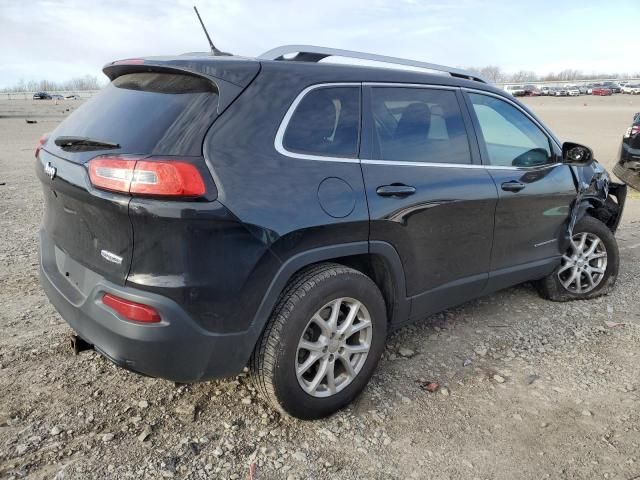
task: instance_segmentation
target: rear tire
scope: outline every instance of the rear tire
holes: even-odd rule
[[[375,369],[385,346],[387,323],[385,302],[376,284],[363,273],[341,265],[326,263],[309,268],[294,276],[281,296],[251,358],[250,367],[254,384],[263,397],[277,410],[301,419],[318,419],[329,415],[346,406],[364,389]]]
[[[541,296],[549,300],[561,302],[575,300],[589,299],[608,294],[613,288],[617,278],[619,266],[619,251],[615,237],[609,228],[602,222],[591,216],[584,216],[574,227],[573,243],[563,257],[562,263],[556,268],[552,274],[536,283]]]

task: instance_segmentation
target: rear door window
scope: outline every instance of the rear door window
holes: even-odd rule
[[[64,121],[52,134],[53,139],[60,136],[87,137],[94,140],[119,144],[121,148],[110,153],[154,154],[169,155],[201,155],[204,135],[217,116],[218,90],[214,83],[201,77],[182,74],[145,72],[126,74],[115,79]],[[82,152],[64,151],[57,154],[75,160],[79,157],[94,157],[96,152]]]
[[[372,113],[375,127],[376,159],[385,160],[436,163],[471,164],[471,157],[469,143],[459,103],[454,91],[437,89],[400,87],[374,87],[372,91]]]
[[[303,154],[321,156],[353,158],[357,157],[360,125],[360,87],[327,87],[317,88],[308,92],[299,103],[289,121],[282,142],[284,148],[289,152]]]

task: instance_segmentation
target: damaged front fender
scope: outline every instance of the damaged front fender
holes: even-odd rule
[[[567,243],[573,235],[573,231],[577,222],[587,214],[593,216],[607,225],[611,231],[615,232],[620,222],[627,194],[627,186],[623,184],[612,182],[608,173],[596,160],[587,165],[571,167],[577,184],[577,194],[571,208],[567,232]]]

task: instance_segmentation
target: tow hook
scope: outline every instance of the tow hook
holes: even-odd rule
[[[80,352],[93,349],[93,345],[90,344],[80,337],[76,335],[70,335],[70,341],[71,347],[74,353],[74,355],[78,355]]]

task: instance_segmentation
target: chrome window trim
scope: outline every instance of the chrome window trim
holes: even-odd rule
[[[292,158],[330,162],[345,163],[360,163],[359,158],[343,157],[337,157],[299,153],[290,151],[285,148],[283,144],[284,136],[290,120],[302,99],[311,91],[322,88],[341,87],[356,87],[361,88],[362,82],[334,82],[332,83],[323,83],[311,85],[302,90],[296,97],[290,106],[281,122],[276,134],[274,142],[275,149],[282,155]]]
[[[334,87],[362,87],[366,86],[377,87],[396,87],[439,89],[454,91],[459,90],[492,96],[511,104],[533,122],[559,147],[558,143],[545,127],[517,104],[504,96],[483,90],[464,87],[437,85],[389,82],[329,82],[311,85],[302,90],[296,97],[288,109],[280,124],[275,137],[274,144],[276,151],[284,156],[298,159],[342,163],[359,163],[371,165],[388,165],[445,168],[463,168],[474,169],[531,171],[557,167],[563,163],[559,162],[531,167],[506,166],[474,164],[439,163],[365,159],[345,157],[337,157],[307,154],[292,152],[286,149],[283,144],[283,139],[290,120],[297,107],[307,93],[316,89]]]
[[[402,87],[411,88],[435,89],[444,90],[455,91],[461,88],[456,86],[440,85],[421,84],[409,83],[387,82],[363,82],[362,85],[372,87],[383,87],[404,88]]]
[[[515,170],[524,171],[541,170],[562,165],[560,162],[538,166],[530,167],[504,166],[492,165],[468,164],[418,162],[404,161],[384,160],[362,159],[361,164],[373,165],[416,166],[426,167],[447,168],[483,169],[490,170]]]

